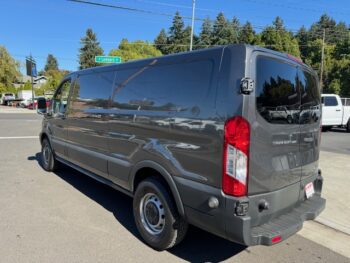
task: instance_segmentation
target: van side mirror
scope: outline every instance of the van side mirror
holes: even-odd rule
[[[38,98],[37,103],[37,113],[40,114],[46,114],[47,112],[47,106],[46,99],[44,98]]]

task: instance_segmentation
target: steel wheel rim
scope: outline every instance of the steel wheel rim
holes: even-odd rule
[[[143,226],[149,234],[153,235],[157,235],[161,233],[164,229],[165,225],[165,212],[164,207],[158,196],[152,193],[148,193],[142,197],[139,208],[140,212],[141,220],[141,222]]]
[[[46,144],[43,149],[43,159],[46,166],[50,163],[49,162],[51,155],[51,150],[49,146],[47,145],[49,144]]]

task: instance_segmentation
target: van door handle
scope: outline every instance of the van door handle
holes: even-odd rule
[[[342,110],[338,109],[336,111],[338,112]]]

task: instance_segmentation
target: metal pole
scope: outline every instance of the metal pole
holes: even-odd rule
[[[325,39],[326,31],[327,30],[323,29],[323,37],[322,44],[321,61],[320,78],[321,91],[322,89],[323,91],[323,79],[324,63],[324,55],[325,43]]]
[[[193,43],[194,27],[195,11],[195,0],[192,0],[193,5],[192,6],[192,22],[191,31],[190,46],[190,51],[192,51],[193,47]]]
[[[30,68],[31,72],[30,71],[31,75],[31,79],[32,95],[32,108],[34,111],[34,90],[33,75],[33,59],[31,53],[30,56],[31,70]]]

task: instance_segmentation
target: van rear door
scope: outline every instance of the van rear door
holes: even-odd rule
[[[317,176],[318,172],[319,149],[320,145],[321,106],[321,97],[318,82],[316,76],[305,68],[301,67],[299,70],[299,79],[301,95],[300,129],[301,130],[300,141],[300,148],[302,171],[301,179],[302,181],[302,186],[309,182],[308,177]]]
[[[301,104],[301,97],[299,87],[299,81],[298,64],[281,57],[261,52],[254,52],[251,60],[253,72],[249,73],[255,80],[255,97],[249,96],[249,112],[247,117],[251,125],[251,136],[249,173],[248,194],[252,195],[270,192],[295,184],[288,192],[288,203],[291,204],[297,202],[300,190],[300,183],[302,163],[300,152],[300,127],[299,123]]]

